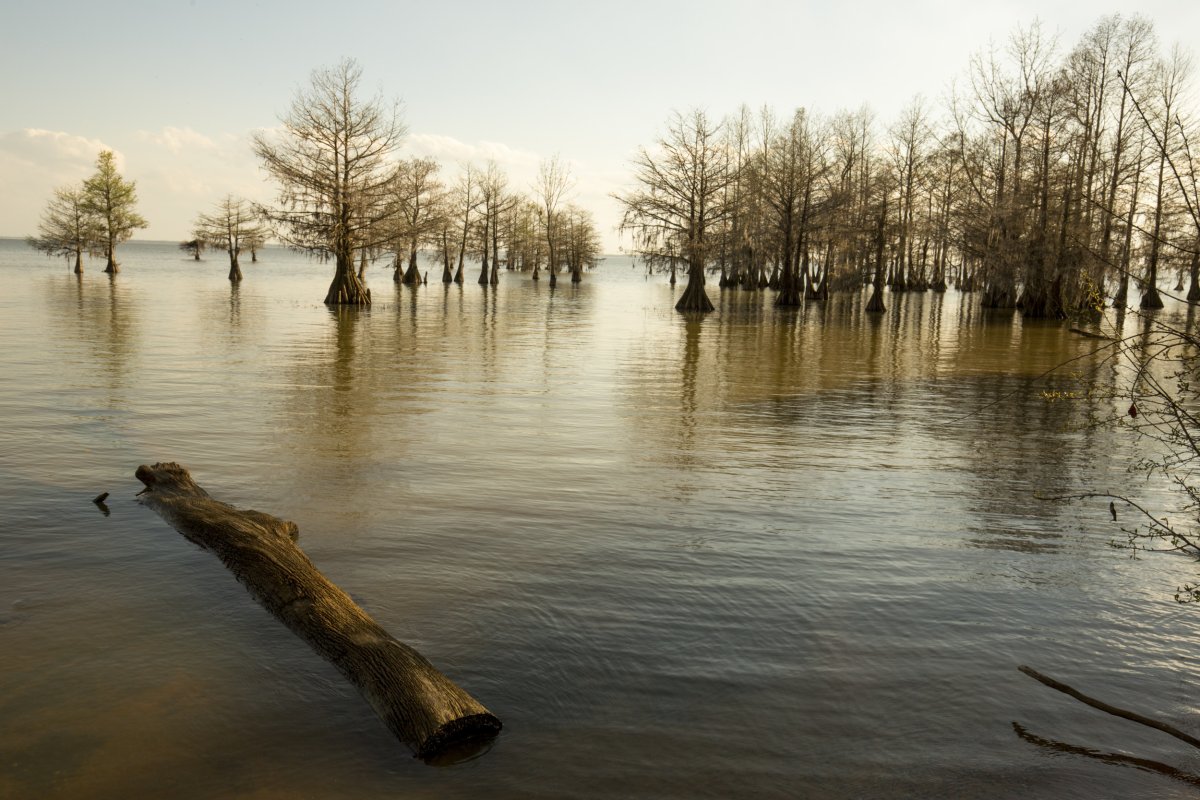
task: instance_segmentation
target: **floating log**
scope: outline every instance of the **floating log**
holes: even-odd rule
[[[1076,327],[1068,328],[1069,332],[1085,337],[1107,341],[1118,341],[1114,337],[1099,333],[1089,331]]]
[[[434,667],[414,649],[394,639],[341,589],[327,579],[296,545],[297,525],[258,511],[238,509],[215,499],[194,482],[186,468],[172,462],[138,466],[136,476],[146,487],[138,497],[190,541],[214,553],[263,606],[331,663],[358,688],[395,736],[409,746],[417,757],[430,762],[493,738],[502,727],[500,720]]]

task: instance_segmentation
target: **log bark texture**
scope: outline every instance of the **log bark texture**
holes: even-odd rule
[[[435,760],[462,745],[492,739],[502,727],[499,719],[434,667],[414,649],[394,639],[341,589],[327,579],[295,544],[299,529],[295,524],[258,511],[238,509],[215,499],[194,482],[187,470],[174,462],[139,466],[135,474],[146,487],[139,498],[190,541],[214,553],[263,606],[331,663],[357,687],[394,734],[424,760]]]

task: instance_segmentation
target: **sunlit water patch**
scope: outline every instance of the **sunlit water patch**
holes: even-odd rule
[[[1035,496],[1125,486],[1154,501],[1164,495],[1125,470],[1137,451],[1122,434],[1079,428],[1075,406],[1040,395],[1074,380],[1050,369],[1067,360],[1104,377],[1097,343],[1054,325],[983,312],[957,292],[896,297],[883,317],[863,315],[861,296],[842,296],[796,311],[775,311],[761,292],[712,292],[719,310],[700,321],[673,313],[673,289],[624,258],[612,258],[575,288],[501,271],[501,286],[395,287],[385,265],[372,268],[373,308],[333,312],[321,304],[330,268],[273,248],[231,289],[219,257],[189,262],[172,244],[126,244],[123,271],[111,281],[92,263],[81,279],[12,241],[0,242],[0,654],[0,797],[412,797],[1186,797],[1192,789],[1166,778],[1041,748],[1016,736],[1013,721],[1046,738],[1158,758],[1197,772],[1196,755],[1041,688],[1014,670],[1020,662],[1187,727],[1197,716],[1196,612],[1169,600],[1196,565],[1168,556],[1132,560],[1107,546],[1119,534],[1102,503],[1062,507]],[[505,732],[482,758],[444,769],[415,762],[338,673],[262,611],[211,555],[197,550],[133,500],[137,464],[177,459],[216,497],[296,520],[305,552],[397,636],[412,644],[505,720]],[[108,516],[89,501],[109,491]]]

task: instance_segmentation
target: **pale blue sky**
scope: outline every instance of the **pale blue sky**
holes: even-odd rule
[[[766,103],[785,113],[800,104],[827,113],[869,102],[885,123],[918,92],[937,102],[951,79],[962,75],[970,55],[1038,17],[1066,49],[1105,12],[1137,12],[1154,21],[1162,39],[1196,50],[1200,2],[1156,2],[1106,6],[1088,2],[994,2],[972,5],[931,2],[604,2],[215,2],[211,0],[157,0],[153,2],[72,2],[4,0],[0,10],[2,96],[0,130],[0,235],[30,234],[53,187],[87,176],[100,146],[117,150],[126,176],[138,181],[142,214],[152,223],[141,238],[183,239],[195,215],[228,191],[266,199],[270,191],[248,149],[248,132],[272,125],[312,70],[351,55],[363,65],[367,86],[401,98],[412,138],[408,151],[440,155],[450,173],[459,159],[495,157],[510,173],[514,185],[527,186],[540,159],[560,152],[577,176],[576,200],[596,213],[609,249],[615,248],[617,209],[607,194],[624,185],[627,160],[639,144],[650,144],[670,109],[702,105],[717,115]]]

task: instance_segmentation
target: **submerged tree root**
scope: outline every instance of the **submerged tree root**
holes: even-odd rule
[[[394,734],[425,761],[442,760],[449,754],[492,740],[502,727],[500,720],[434,667],[414,649],[394,639],[341,589],[327,579],[295,544],[299,529],[295,524],[258,511],[238,509],[213,498],[194,482],[186,469],[172,462],[139,467],[135,473],[146,487],[139,498],[194,544],[213,552],[263,606],[331,663],[357,687]]]

